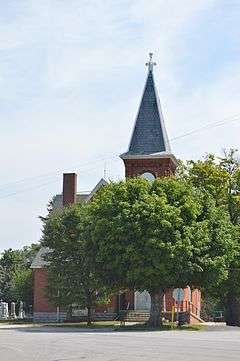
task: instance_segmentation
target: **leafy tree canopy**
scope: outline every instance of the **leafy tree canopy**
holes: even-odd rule
[[[114,286],[134,288],[140,290],[148,290],[151,296],[153,308],[160,291],[163,295],[164,289],[189,285],[210,287],[213,283],[217,284],[227,277],[227,272],[230,253],[232,249],[232,241],[229,233],[231,226],[227,214],[221,209],[216,208],[210,196],[208,198],[184,180],[173,178],[156,179],[153,183],[136,177],[136,179],[129,179],[125,182],[113,183],[99,191],[91,205],[91,214],[94,220],[93,235],[93,248],[97,263],[98,270],[105,282]],[[160,322],[156,309],[151,311],[153,325]]]
[[[0,274],[1,272],[0,281],[0,298],[7,302],[15,301],[16,302],[21,300],[25,302],[25,304],[32,304],[32,273],[30,269],[30,266],[34,257],[39,249],[39,244],[32,244],[32,245],[23,247],[23,248],[18,250],[8,249],[2,252],[0,259]]]
[[[213,293],[219,297],[224,301],[227,313],[227,323],[230,325],[240,325],[240,286],[239,282],[240,276],[240,204],[240,162],[238,158],[236,150],[230,148],[230,151],[225,151],[223,157],[217,157],[211,154],[207,155],[204,160],[195,161],[191,161],[182,166],[179,176],[199,189],[203,192],[211,195],[217,207],[225,210],[228,214],[232,225],[230,234],[235,245],[234,250],[232,253],[231,262],[229,266],[228,278],[219,287],[212,288]]]
[[[83,308],[88,307],[88,321],[91,322],[92,310],[96,304],[106,299],[107,295],[106,288],[102,287],[94,271],[93,262],[89,250],[89,225],[92,221],[89,217],[87,204],[75,204],[60,211],[52,213],[45,221],[43,233],[43,245],[51,249],[46,256],[48,264],[48,282],[47,293],[49,298],[52,303],[58,306],[66,306],[71,308],[71,304],[75,304]]]

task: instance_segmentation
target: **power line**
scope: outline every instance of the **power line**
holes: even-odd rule
[[[50,177],[55,176],[59,173],[62,174],[64,170],[60,169],[55,169],[57,170],[47,173],[46,173],[32,177],[29,177],[25,178],[15,181],[4,184],[0,186],[0,192],[6,188],[7,188],[10,186],[14,186],[23,183],[41,178],[46,178]],[[78,168],[83,170],[84,168],[102,161],[114,158],[117,156],[105,157],[98,158],[92,161],[73,165],[74,166],[69,166],[69,168]]]
[[[29,188],[17,191],[3,196],[0,196],[0,199],[2,199],[6,198],[26,192],[37,189],[47,186],[52,183],[56,183],[57,181],[58,180],[53,180],[55,181],[48,182],[35,186],[33,186]]]
[[[211,128],[221,126],[227,123],[228,122],[232,122],[240,120],[240,116],[239,114],[230,118],[226,118],[220,121],[218,121],[208,124],[183,134],[182,135],[171,138],[170,140],[173,141],[180,139],[193,134],[206,130],[211,129]]]
[[[28,187],[24,189],[21,189],[21,190],[6,194],[7,195],[0,196],[0,199],[4,199],[12,196],[27,192],[33,190],[37,189],[42,188],[50,184],[52,184],[58,182],[58,179],[54,179],[54,180],[46,182],[42,184],[33,186],[32,187]],[[92,169],[95,169],[95,167],[93,167],[84,172],[85,174],[89,173]],[[112,158],[114,158],[113,156]],[[115,160],[117,160],[116,158]]]
[[[226,124],[226,123],[238,121],[240,120],[240,114],[231,117],[225,118],[220,121],[216,121],[193,130],[172,138],[169,140],[175,141],[199,132],[203,131]],[[37,179],[50,177],[54,176],[54,179],[58,173],[62,173],[64,171],[59,169],[58,170],[32,177],[25,178],[17,181],[8,183],[0,187],[0,192],[12,185],[14,186],[21,183],[26,182]],[[25,192],[46,186],[47,185],[58,181],[56,179],[42,184],[26,188],[6,195],[0,196],[0,199],[6,198]],[[79,170],[89,166],[97,163],[101,161],[112,160],[117,157],[118,159],[118,155],[114,155],[107,157],[101,157],[89,162],[81,164],[79,169]],[[78,165],[75,164],[72,168],[79,167],[79,163]],[[93,168],[92,166],[88,171],[92,170]],[[86,170],[85,173],[86,175]]]

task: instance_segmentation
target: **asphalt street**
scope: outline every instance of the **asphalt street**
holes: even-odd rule
[[[216,327],[211,327],[209,331],[200,331],[196,332],[186,331],[139,332],[127,332],[93,331],[92,332],[76,329],[48,328],[24,328],[20,327],[14,328],[0,327],[0,361],[79,361],[83,360],[106,361],[130,361],[160,360],[165,361],[172,360],[181,361],[188,361],[223,360],[225,361],[240,360],[240,328]]]

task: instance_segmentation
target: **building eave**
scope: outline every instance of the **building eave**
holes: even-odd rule
[[[91,192],[86,199],[86,202],[89,202],[101,187],[106,185],[109,183],[103,178],[100,179],[100,180]]]
[[[175,156],[171,153],[163,152],[158,152],[160,153],[144,154],[132,154],[124,153],[120,155],[120,158],[123,160],[130,159],[134,160],[134,159],[138,160],[139,159],[168,159],[170,158],[177,167],[178,162]]]

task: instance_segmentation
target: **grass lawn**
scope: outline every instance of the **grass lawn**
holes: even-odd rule
[[[124,325],[120,325],[119,321],[96,321],[98,322],[94,322],[91,326],[88,326],[86,322],[76,323],[57,323],[45,325],[45,326],[50,327],[52,326],[57,327],[66,327],[83,328],[96,329],[107,328],[112,329],[115,331],[120,331],[118,332],[125,331],[171,331],[171,330],[175,331],[179,331],[183,330],[188,331],[199,331],[204,329],[204,325],[199,324],[195,325],[184,325],[180,327],[178,327],[175,325],[172,326],[171,324],[165,324],[161,327],[156,328],[152,328],[142,323],[131,324],[127,323]]]
[[[59,327],[66,328],[70,327],[75,328],[87,328],[91,329],[108,328],[112,329],[118,326],[119,325],[119,321],[95,321],[97,322],[93,322],[89,327],[87,324],[87,322],[72,322],[74,323],[69,322],[57,323],[41,324],[44,326],[51,327]]]
[[[176,324],[172,325],[169,323],[164,324],[160,327],[155,327],[157,328],[150,327],[142,323],[138,323],[138,324],[131,325],[119,326],[114,329],[117,331],[200,331],[205,329],[205,326],[201,324],[191,325],[186,324],[180,327],[179,328]]]
[[[77,322],[51,323],[35,323],[34,324],[32,320],[0,320],[0,325],[27,325],[30,327],[51,327],[72,328],[80,328],[87,329],[85,328],[93,329],[104,328],[108,328],[112,329],[116,326],[119,325],[119,321],[99,321],[95,322],[90,326],[87,325],[87,322],[83,322],[75,323]]]
[[[205,329],[205,326],[201,324],[191,325],[184,325],[178,328],[175,324],[173,325],[167,323],[163,324],[163,326],[155,328],[151,328],[143,323],[137,323],[133,324],[131,323],[127,323],[124,325],[120,325],[119,321],[98,321],[94,322],[91,326],[88,326],[86,322],[72,323],[68,322],[64,323],[33,323],[32,321],[16,320],[0,320],[0,325],[29,325],[29,327],[50,327],[69,328],[92,329],[108,329],[119,332],[130,331],[200,331]]]

